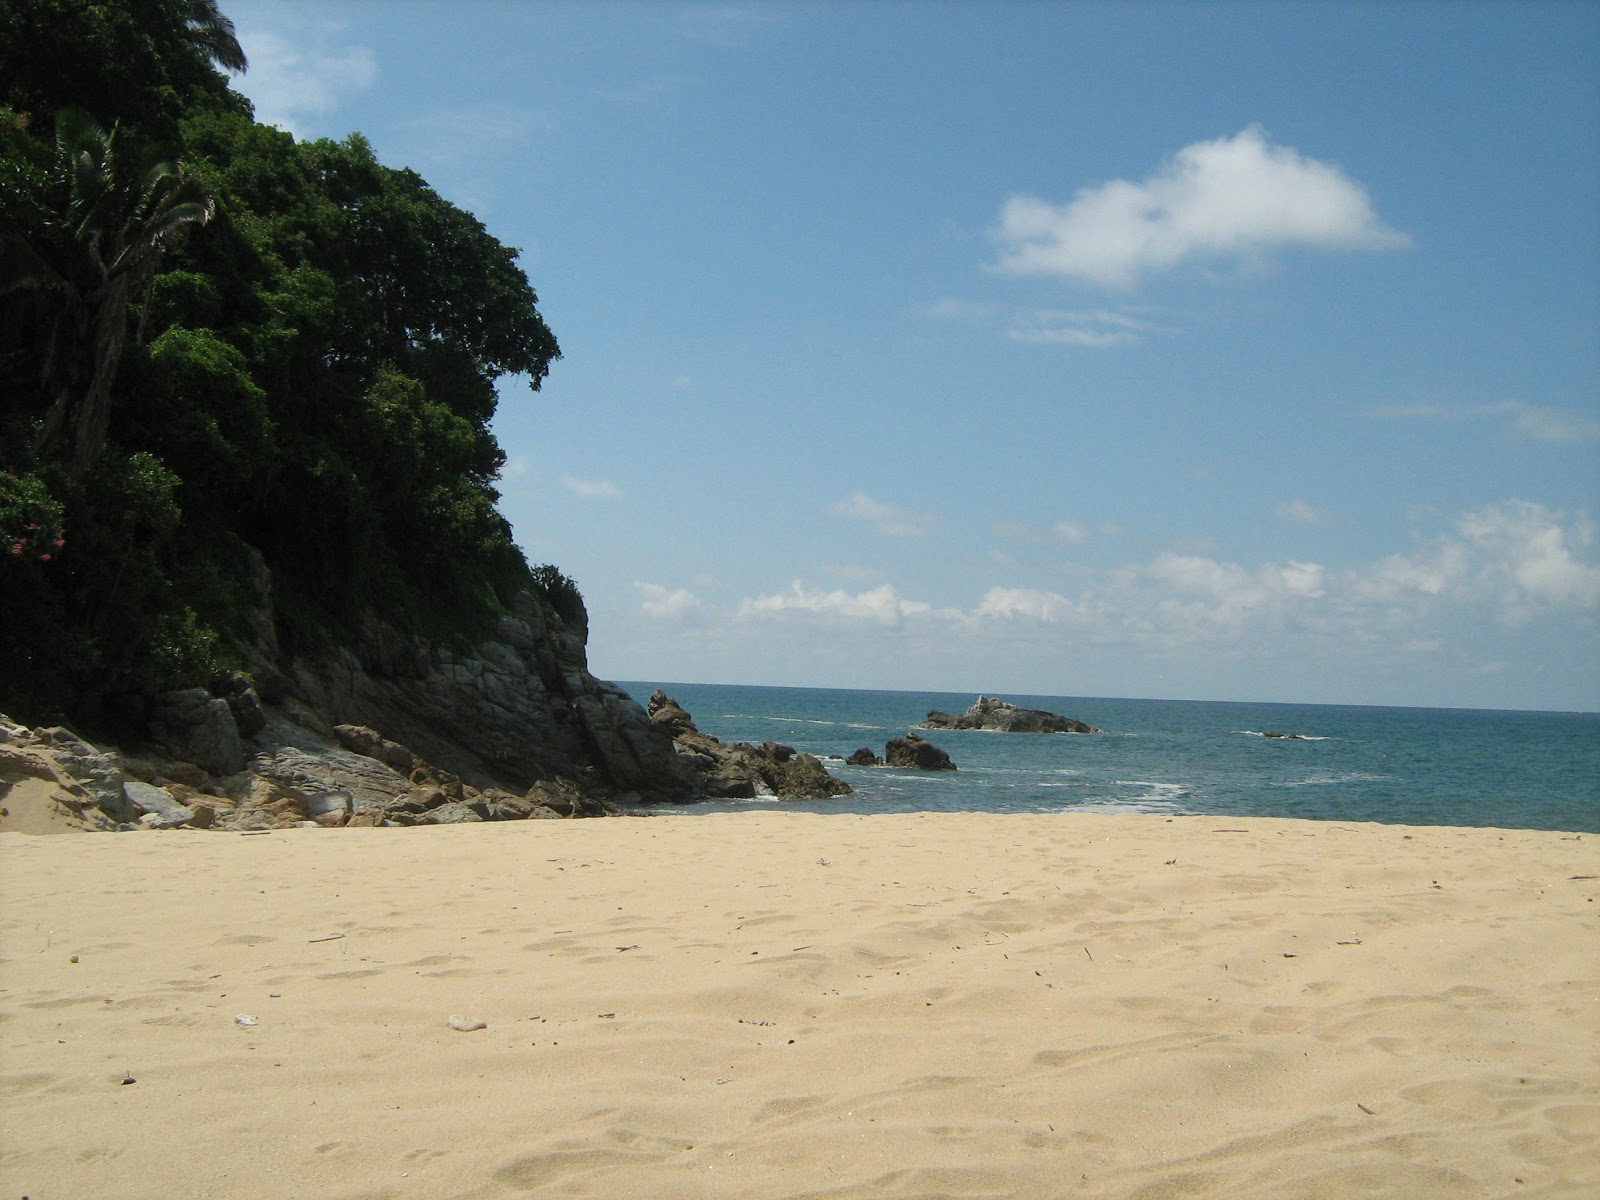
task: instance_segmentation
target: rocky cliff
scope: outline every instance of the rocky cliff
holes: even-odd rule
[[[475,644],[446,648],[368,621],[350,643],[314,656],[282,654],[269,619],[268,580],[261,579],[262,610],[250,671],[201,689],[159,694],[149,705],[150,741],[125,753],[100,749],[65,729],[32,730],[11,721],[0,727],[0,805],[23,784],[59,819],[80,828],[193,825],[248,829],[312,822],[323,825],[400,825],[605,814],[629,804],[674,803],[738,795],[814,796],[849,791],[811,758],[784,747],[725,746],[699,731],[681,708],[682,720],[654,720],[627,692],[588,673],[586,658],[587,621],[581,611],[566,621],[544,599],[525,592]]]

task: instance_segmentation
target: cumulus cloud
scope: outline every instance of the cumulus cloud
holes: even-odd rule
[[[703,608],[702,601],[687,589],[673,589],[657,584],[646,582],[636,582],[632,585],[641,595],[641,611],[645,616],[672,621],[682,621],[698,614]]]
[[[1224,677],[1240,663],[1280,673],[1313,668],[1377,672],[1399,687],[1425,657],[1462,675],[1516,660],[1518,639],[1538,636],[1535,621],[1557,637],[1571,637],[1574,662],[1594,657],[1593,631],[1600,623],[1600,536],[1589,516],[1565,514],[1528,501],[1509,500],[1441,519],[1407,549],[1379,558],[1336,565],[1303,560],[1239,561],[1217,553],[1168,551],[1108,568],[1075,567],[1071,586],[982,586],[959,606],[903,593],[890,583],[856,591],[797,581],[786,590],[744,599],[718,630],[741,630],[742,645],[767,651],[788,644],[791,653],[887,669],[934,663],[943,671],[980,661],[1022,673],[1091,664],[1115,672],[1143,663],[1144,679],[1187,678],[1191,687]]]
[[[1003,205],[996,234],[1002,250],[998,268],[1009,273],[1062,276],[1109,287],[1130,288],[1145,274],[1171,269],[1193,260],[1249,260],[1276,249],[1299,246],[1327,249],[1392,249],[1409,245],[1409,237],[1382,224],[1365,189],[1341,169],[1271,142],[1259,127],[1251,126],[1233,136],[1188,145],[1142,182],[1119,180],[1081,189],[1069,203],[1059,205],[1033,196],[1013,195]]]
[[[1027,587],[992,586],[971,609],[947,607],[904,596],[888,583],[864,591],[826,590],[798,580],[785,592],[744,599],[737,608],[738,618],[780,620],[799,617],[872,627],[896,627],[913,622],[948,635],[999,623],[1066,627],[1076,636],[1141,644],[1147,649],[1176,648],[1289,630],[1365,638],[1394,635],[1410,647],[1434,644],[1436,637],[1420,625],[1446,609],[1461,615],[1479,613],[1513,627],[1546,612],[1600,613],[1600,537],[1587,515],[1572,517],[1526,500],[1512,500],[1462,513],[1444,531],[1407,552],[1338,568],[1299,559],[1246,564],[1208,554],[1165,552],[1143,561],[1086,573],[1084,586],[1074,593]],[[675,594],[636,584],[652,600],[666,605]]]
[[[931,518],[857,492],[833,503],[829,508],[829,514],[837,518],[861,521],[880,534],[892,537],[924,537],[932,532],[933,522]]]
[[[797,579],[786,592],[746,599],[740,603],[736,616],[742,619],[779,619],[797,614],[835,623],[895,627],[908,618],[923,616],[934,612],[931,604],[902,598],[894,587],[887,584],[860,593],[850,593],[840,589],[824,591]]]
[[[1594,526],[1584,519],[1563,527],[1557,514],[1528,501],[1515,501],[1463,514],[1456,527],[1480,564],[1480,577],[1497,591],[1505,619],[1517,624],[1548,608],[1590,608],[1600,606],[1600,565],[1592,561],[1595,542]]]
[[[992,588],[970,615],[974,620],[1025,618],[1043,623],[1101,627],[1106,621],[1118,624],[1126,635],[1147,630],[1159,641],[1184,642],[1294,627],[1313,632],[1369,636],[1430,614],[1446,604],[1462,612],[1487,609],[1507,625],[1519,625],[1547,611],[1600,611],[1600,562],[1596,561],[1597,534],[1588,516],[1571,517],[1527,500],[1512,500],[1462,513],[1448,530],[1413,550],[1336,570],[1319,563],[1295,561],[1244,564],[1201,554],[1170,553],[1098,574],[1078,597],[1030,589]]]
[[[586,499],[611,499],[620,498],[624,493],[619,486],[609,480],[591,480],[565,475],[561,478],[561,485],[574,494]]]
[[[239,22],[236,33],[249,61],[249,71],[232,85],[252,100],[258,120],[304,137],[307,123],[338,108],[345,99],[369,89],[377,79],[378,65],[374,52],[365,46],[336,44],[342,27],[330,22],[308,23],[290,32]]]
[[[993,619],[1006,620],[1020,617],[1043,622],[1059,622],[1082,617],[1081,607],[1059,593],[1040,589],[995,587],[989,589],[972,613],[979,620]]]

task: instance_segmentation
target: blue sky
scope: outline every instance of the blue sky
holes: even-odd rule
[[[253,66],[236,84],[268,119],[305,138],[364,132],[387,163],[412,167],[521,253],[564,352],[539,394],[506,380],[496,429],[509,458],[501,503],[531,561],[556,563],[579,581],[591,612],[590,666],[608,678],[1052,694],[1600,710],[1600,6],[1589,4],[565,4],[225,2]]]

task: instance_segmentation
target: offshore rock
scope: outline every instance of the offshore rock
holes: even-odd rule
[[[953,771],[957,769],[945,751],[914,732],[908,732],[905,736],[892,739],[886,744],[885,759],[889,766],[906,767],[924,770],[940,770]]]
[[[1041,732],[1094,733],[1102,731],[1081,721],[1043,710],[1022,708],[1004,700],[980,695],[975,703],[962,714],[954,715],[938,710],[930,711],[926,720],[918,727],[930,729],[978,729],[1005,732]]]

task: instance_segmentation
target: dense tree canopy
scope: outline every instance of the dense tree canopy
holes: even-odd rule
[[[256,122],[220,72],[245,66],[231,27],[210,0],[9,0],[0,19],[0,423],[0,709],[134,717],[151,689],[197,682],[224,668],[245,633],[261,565],[270,570],[281,639],[291,647],[338,635],[367,611],[438,637],[464,630],[526,585],[577,597],[559,571],[530,572],[496,507],[495,480],[505,459],[490,430],[500,377],[521,374],[536,390],[559,352],[513,251],[411,171],[382,165],[362,136],[304,143]]]

